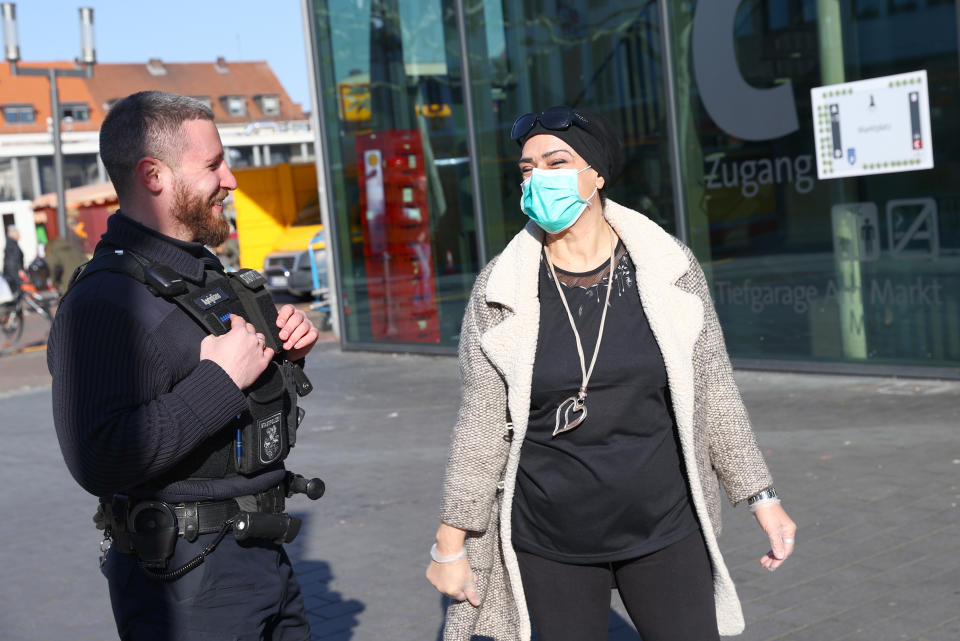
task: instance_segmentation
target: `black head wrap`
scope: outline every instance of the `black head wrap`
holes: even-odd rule
[[[542,134],[553,135],[567,143],[573,149],[594,169],[605,179],[605,187],[610,185],[619,175],[622,166],[623,150],[622,139],[610,123],[596,111],[591,109],[575,109],[576,113],[580,114],[587,122],[589,130],[572,123],[566,130],[553,130],[547,128],[538,120],[528,132],[516,141],[522,147],[528,139],[535,135]]]

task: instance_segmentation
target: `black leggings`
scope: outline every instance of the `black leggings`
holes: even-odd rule
[[[540,641],[597,641],[607,639],[611,585],[617,588],[629,615],[644,641],[719,641],[714,601],[711,566],[700,530],[658,552],[624,561],[586,565],[573,565],[550,560],[518,550],[517,555],[527,604]]]

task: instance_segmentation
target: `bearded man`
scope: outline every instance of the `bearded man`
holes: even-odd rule
[[[303,313],[286,304],[277,313],[257,271],[226,275],[207,246],[220,245],[230,233],[222,202],[238,184],[227,165],[211,109],[196,99],[150,90],[134,94],[113,104],[100,130],[100,154],[118,194],[120,210],[112,216],[92,260],[75,279],[57,313],[48,344],[55,425],[65,462],[78,484],[101,500],[97,518],[109,550],[101,559],[121,639],[208,639],[245,638],[303,641],[311,637],[300,590],[282,543],[295,537],[300,522],[283,511],[292,478],[282,463],[294,441],[299,419],[295,397],[310,390],[301,366],[318,333]]]

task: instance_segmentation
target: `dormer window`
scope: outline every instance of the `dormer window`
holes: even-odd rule
[[[66,119],[68,118],[75,122],[86,122],[90,120],[90,107],[85,103],[61,103],[61,118]]]
[[[246,99],[242,96],[225,96],[220,99],[224,107],[230,117],[246,117],[247,113],[246,104]]]
[[[264,94],[257,97],[260,109],[264,116],[280,116],[280,103],[279,96],[275,94]]]
[[[36,112],[32,105],[5,105],[3,108],[3,113],[6,123],[11,124],[29,124],[35,122]]]

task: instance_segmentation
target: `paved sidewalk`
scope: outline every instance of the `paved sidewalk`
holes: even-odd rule
[[[727,511],[721,544],[744,604],[747,628],[742,641],[924,640],[955,641],[960,637],[960,511],[960,383],[828,376],[738,372],[737,377],[786,507],[800,526],[797,555],[775,574],[764,571],[757,561],[768,547],[745,507]],[[460,392],[454,358],[344,352],[327,343],[310,359],[308,370],[317,390],[306,399],[307,420],[288,466],[299,473],[323,477],[329,494],[313,504],[300,497],[291,506],[305,521],[303,533],[289,549],[305,591],[317,641],[435,641],[441,628],[444,603],[423,578],[429,544],[435,529],[446,450]],[[2,519],[0,523],[0,637],[14,641],[39,639],[89,641],[115,638],[105,584],[96,567],[98,536],[90,520],[95,501],[76,486],[61,462],[50,415],[48,382],[34,371],[43,355],[24,354],[0,361],[2,434],[0,473]],[[617,602],[611,613],[611,640],[638,639]]]

